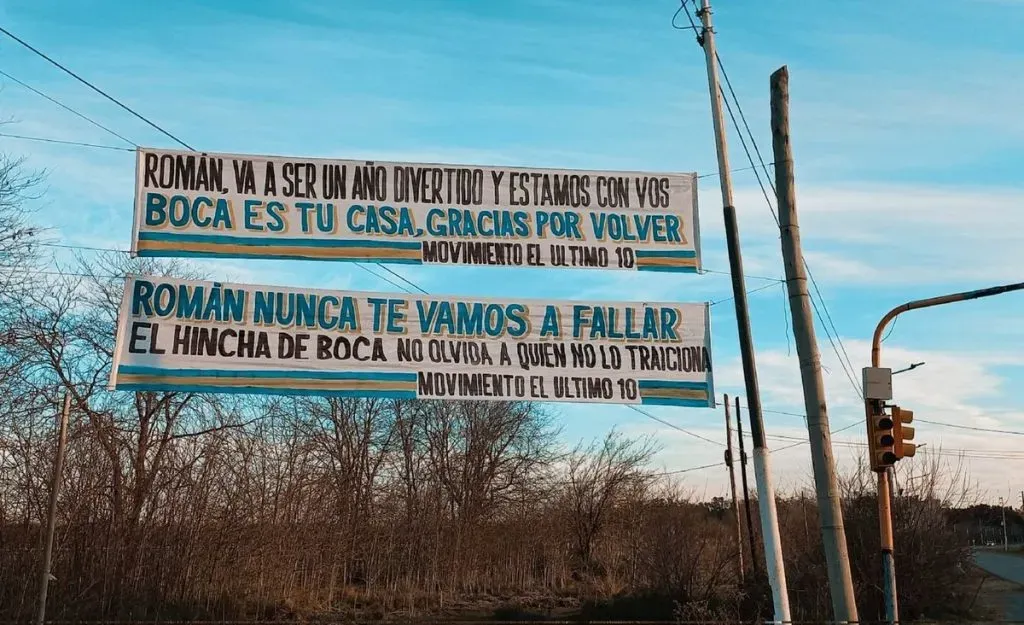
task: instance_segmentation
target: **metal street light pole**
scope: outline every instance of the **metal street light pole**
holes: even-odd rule
[[[894,551],[890,497],[890,487],[886,472],[879,472],[877,486],[882,560],[883,564],[886,619],[889,623],[896,623],[898,619],[898,612],[894,560]],[[881,340],[886,327],[901,313],[913,310],[992,296],[1015,291],[1024,290],[1024,282],[946,295],[908,302],[892,309],[882,317],[875,329],[872,342],[871,363],[874,368],[880,367],[881,357]],[[871,400],[865,399],[867,419],[872,413]]]

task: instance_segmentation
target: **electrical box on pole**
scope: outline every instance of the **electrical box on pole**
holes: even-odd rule
[[[892,371],[890,368],[876,367],[865,367],[862,371],[862,380],[865,399],[870,400],[887,401],[892,399]]]

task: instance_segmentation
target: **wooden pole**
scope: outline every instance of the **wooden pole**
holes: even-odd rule
[[[736,489],[735,473],[733,463],[732,431],[729,396],[724,394],[725,419],[727,436],[727,449],[725,453],[725,460],[729,473],[730,488],[733,508],[735,518],[737,539],[737,565],[738,579],[741,585],[744,581],[745,570],[743,554],[742,525]]]
[[[750,548],[750,558],[752,570],[756,573],[758,569],[756,543],[753,531],[752,512],[749,497],[749,491],[746,468],[747,462],[747,458],[743,436],[742,418],[741,414],[739,397],[735,397],[737,429],[737,436],[740,453],[740,459],[741,475],[747,530]]]
[[[69,393],[64,394],[63,407],[59,417],[58,430],[58,441],[51,482],[46,531],[44,539],[44,550],[40,576],[40,590],[36,625],[44,624],[50,574],[53,539],[55,531],[57,500],[62,477],[62,471],[66,445],[68,423],[71,399]]]

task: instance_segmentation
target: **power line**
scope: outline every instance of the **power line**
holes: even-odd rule
[[[692,26],[681,26],[676,24],[676,20],[680,13],[686,11],[686,0],[681,0],[680,6],[673,15],[671,22],[672,27],[678,30],[693,30],[699,36],[699,31],[697,27],[694,23],[688,12],[685,13],[690,20]]]
[[[778,453],[790,449],[794,448],[799,447],[807,443],[806,441],[803,441],[787,445],[771,451]]]
[[[705,437],[652,414],[632,404],[624,404],[629,408],[651,419],[678,431],[682,432],[690,436],[715,445],[725,447],[724,443]]]
[[[783,283],[786,281],[780,278],[756,275],[752,274],[743,274],[745,278],[764,280],[776,283]],[[700,273],[710,273],[731,276],[731,271],[726,271],[702,268]]]
[[[676,29],[687,30],[693,30],[696,35],[696,39],[699,46],[703,47],[703,36],[701,30],[694,21],[693,17],[686,8],[688,0],[680,0],[681,6],[673,17],[673,25],[675,28],[675,19],[678,15],[680,11],[684,12],[690,23],[690,28],[683,27]],[[694,10],[698,11],[696,0],[694,0]]]
[[[723,88],[719,85],[719,92],[725,104],[728,113],[741,141],[741,145],[748,160],[751,164],[750,168],[753,172],[771,213],[778,227],[780,227],[779,218],[770,200],[766,189],[762,180],[757,166],[754,161],[746,142],[746,139],[740,129],[728,97]],[[719,67],[722,71],[723,77],[727,76],[726,75],[719,59]],[[737,100],[737,109],[740,109],[739,105]]]
[[[806,258],[802,256],[802,261],[808,274],[813,289],[816,294],[834,335],[842,352],[841,363],[844,356],[851,372],[856,370],[840,337],[839,331],[836,327],[829,310],[821,293]],[[851,382],[857,394],[863,399],[862,391],[860,387],[852,377]],[[820,314],[819,316],[819,322],[821,322]],[[840,353],[836,352],[838,357]]]
[[[816,316],[824,329],[828,340],[847,378],[858,397],[863,398],[862,391],[855,381],[855,377],[851,371],[852,363],[848,370],[847,363],[843,359],[843,357],[836,345],[837,340],[841,346],[842,342],[837,333],[834,341],[832,334],[829,330],[822,317],[818,304],[813,297],[809,297]],[[808,269],[808,276],[811,276],[808,265],[804,259],[805,268]],[[821,307],[827,309],[824,304],[824,300],[821,300]],[[842,354],[846,353],[845,347],[842,347]]]
[[[724,463],[714,463],[710,464],[704,465],[669,471],[667,471],[651,474],[647,474],[656,477],[685,473],[721,466]]]
[[[983,449],[961,448],[946,448],[935,451],[929,450],[929,453],[934,453],[940,455],[961,455],[968,454],[975,458],[994,459],[1024,459],[1024,451],[1004,449]],[[867,442],[852,440],[840,440],[832,440],[834,445],[852,448],[864,448],[868,446]],[[767,434],[768,438],[784,441],[798,441],[801,445],[809,442],[801,437],[779,434]],[[744,436],[749,438],[749,433],[744,432]]]
[[[807,414],[762,408],[762,412],[782,415],[796,417],[806,420]],[[834,434],[848,430],[859,425],[863,424],[863,421],[857,420],[847,425],[835,430],[830,430],[830,434]],[[747,405],[741,405],[741,409],[748,409]]]
[[[730,173],[735,173],[748,171],[757,169],[757,166],[746,166],[744,167],[729,169]],[[720,176],[720,173],[718,171],[714,171],[714,172],[703,174],[696,176],[700,179]],[[772,162],[771,165],[775,165]]]
[[[842,432],[850,429],[859,425],[863,425],[865,422],[858,420],[843,427],[836,430],[831,431],[831,434]]]
[[[405,283],[418,290],[421,294],[430,295],[427,291],[415,283],[385,265],[378,263],[376,263],[377,266],[391,274],[401,280]]]
[[[959,448],[953,447],[928,452],[943,455],[954,455],[969,454],[976,458],[995,459],[1024,459],[1024,451],[1007,449],[993,449]],[[841,439],[832,441],[834,445],[855,448],[864,448],[868,446],[868,442],[853,440],[845,440]],[[801,437],[781,434],[767,434],[768,438],[785,441],[798,441],[802,444],[809,442]],[[749,437],[749,432],[743,434]]]
[[[964,430],[984,432],[1024,436],[1024,432],[1020,431],[1008,430],[958,424],[922,419],[916,419],[916,421],[929,424]]]
[[[134,149],[115,146],[87,143],[82,142],[30,136],[5,133],[0,133],[0,137],[12,139],[73,146],[119,151],[130,152],[134,152]]]
[[[43,246],[59,248],[111,252],[128,253],[128,250],[123,250],[108,248],[50,243],[39,243],[38,245]],[[82,274],[70,272],[57,272],[38,270],[34,270],[34,272],[44,275],[52,274],[67,277],[95,277],[122,278],[126,276],[118,275]],[[358,267],[376,277],[405,292],[409,292],[408,288],[384,276],[373,271],[368,267],[360,263],[355,263]],[[12,269],[16,267],[5,267]]]
[[[20,270],[29,272],[36,275],[44,275],[60,277],[92,278],[121,279],[126,277],[126,274],[112,274],[73,272],[58,270],[37,269],[30,267],[15,265],[0,265],[0,269],[7,270]]]
[[[125,254],[130,253],[130,250],[81,245],[44,242],[36,244],[45,247],[60,248],[65,249],[106,252],[123,253]]]
[[[37,55],[110,101],[160,132],[188,150],[196,150],[177,137],[128,106],[63,65],[4,28],[0,26],[0,31],[24,47]]]
[[[299,457],[306,461],[315,461],[321,459],[320,455],[305,449],[285,449],[277,454],[250,447],[246,448],[234,448],[233,451],[242,457],[242,462],[248,462],[254,460],[259,460],[273,462],[279,462],[290,455],[293,459]],[[642,473],[638,477],[654,478],[682,474],[722,466],[723,462],[714,463],[678,469]],[[546,479],[541,482],[547,486],[571,486],[575,482],[564,479]],[[121,431],[130,433],[131,429],[115,428]]]
[[[765,166],[765,162],[754,138],[752,132],[744,114],[727,73],[722,63],[720,56],[716,49],[716,60],[727,87],[737,105],[737,109],[747,134],[751,137],[752,146],[765,173],[765,176],[774,191],[774,186],[771,182],[771,178]],[[739,130],[737,125],[737,132]]]
[[[93,119],[24,82],[4,71],[0,69],[0,75],[4,76],[30,91],[86,121],[96,127],[120,139],[133,146],[137,146],[137,143],[128,139],[122,135]]]
[[[406,278],[399,273],[380,263],[371,263],[401,280],[406,284],[401,284],[371,269],[370,264],[355,262],[355,266],[405,293],[411,293],[410,287],[423,294],[430,295],[427,291],[414,282]],[[41,246],[65,249],[91,251],[129,254],[130,250],[71,244],[47,243],[37,243]]]
[[[360,263],[354,263],[356,266],[381,280],[397,288],[401,291],[406,293],[410,292],[409,288],[373,271],[367,265]]]
[[[770,284],[762,285],[762,286],[747,290],[745,294],[749,295],[769,288],[773,288],[776,284],[772,283]],[[714,306],[726,302],[733,300],[735,296],[731,296],[724,298],[710,302],[708,306]]]
[[[722,462],[691,467],[681,469],[647,473],[640,474],[639,477],[645,477],[649,478],[662,477],[681,474],[720,466],[724,466]],[[554,486],[572,486],[576,483],[570,480],[561,479],[543,482],[547,485]]]
[[[899,319],[898,316],[893,319],[893,321],[885,335],[881,338],[880,343],[884,343],[889,337],[893,331]]]

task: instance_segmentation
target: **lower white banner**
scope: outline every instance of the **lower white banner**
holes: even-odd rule
[[[128,276],[119,314],[114,358],[109,386],[111,390],[290,394],[411,399],[576,402],[715,407],[708,304],[513,300],[336,291],[236,284],[147,276]]]

